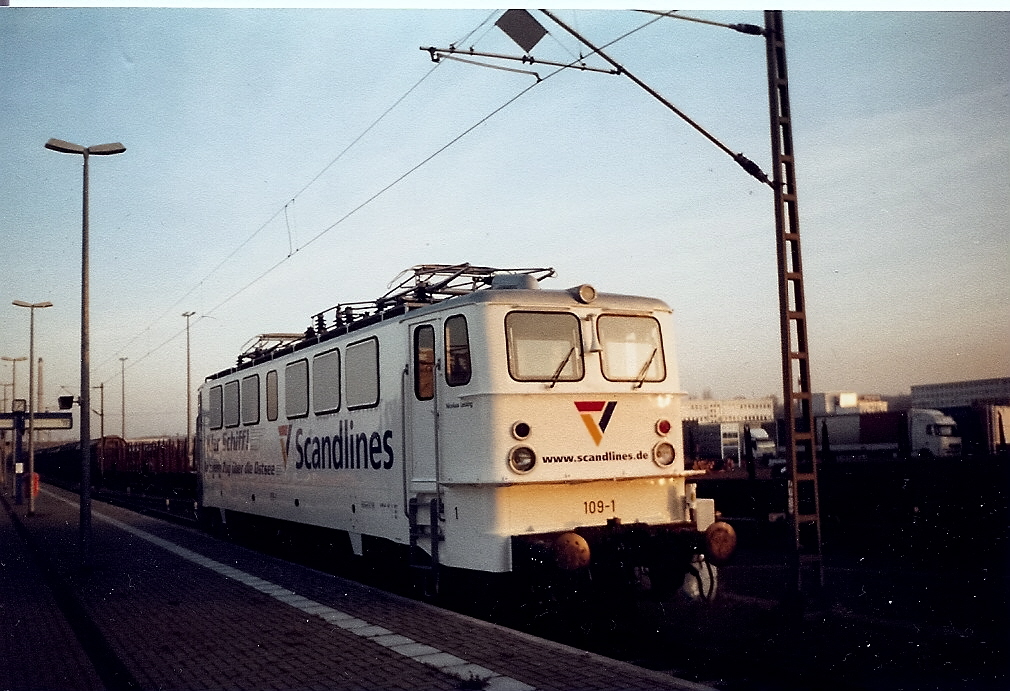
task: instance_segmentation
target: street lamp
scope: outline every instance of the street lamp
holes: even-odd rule
[[[13,300],[12,305],[30,309],[30,348],[29,363],[28,436],[28,486],[29,506],[28,515],[34,515],[35,499],[32,485],[34,478],[34,367],[35,358],[34,341],[34,313],[36,309],[52,307],[52,303],[48,301],[31,303],[19,300]]]
[[[80,559],[82,568],[89,568],[91,560],[91,502],[90,485],[91,479],[90,428],[90,344],[89,321],[89,240],[88,235],[89,221],[88,204],[89,200],[88,163],[89,155],[111,155],[123,153],[126,149],[120,142],[85,147],[58,139],[49,139],[44,147],[55,152],[83,155],[82,267],[81,324],[80,444],[81,464],[80,507]]]
[[[193,460],[192,449],[192,424],[191,405],[192,401],[191,394],[191,369],[190,346],[190,318],[196,314],[192,311],[187,311],[181,314],[186,320],[186,346],[187,380],[187,406],[186,411],[187,429],[186,448],[187,460],[191,469]]]

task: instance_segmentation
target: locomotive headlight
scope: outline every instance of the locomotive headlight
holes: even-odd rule
[[[661,467],[668,467],[674,462],[676,455],[673,445],[667,442],[660,442],[653,448],[653,459],[655,463]]]
[[[594,301],[597,296],[597,292],[593,286],[589,284],[582,284],[569,289],[569,293],[579,302],[583,304],[588,304]]]
[[[536,454],[532,449],[526,446],[516,446],[509,451],[508,459],[510,468],[516,473],[523,474],[530,472],[533,468],[536,462]]]
[[[529,424],[521,421],[518,421],[512,425],[511,432],[514,438],[518,440],[524,440],[531,434],[531,428]]]

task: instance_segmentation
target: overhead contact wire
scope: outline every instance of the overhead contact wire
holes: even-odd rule
[[[502,111],[511,105],[541,83],[563,71],[577,65],[581,58],[559,68],[523,89],[503,104],[499,106],[418,163],[376,192],[296,249],[295,253],[307,247],[347,220],[389,190],[398,184]],[[207,312],[209,314],[223,306],[290,259],[290,256],[282,259]],[[645,28],[661,18],[657,17],[603,45],[599,50],[610,46]]]
[[[100,369],[114,360],[130,346],[162,320],[198,289],[225,264],[284,212],[286,214],[288,206],[307,190],[353,147],[358,143],[426,80],[438,66],[437,64],[430,69],[364,130],[342,150],[318,173],[296,193],[293,197],[274,213],[240,244],[236,247],[190,289],[174,302],[148,325],[134,336],[108,358],[100,363],[96,369]],[[180,335],[176,334],[154,349],[159,349]],[[291,252],[289,240],[289,252],[294,253],[297,249]],[[141,361],[146,355],[136,361]]]
[[[418,163],[376,192],[286,256],[268,268],[199,317],[197,323],[243,293],[292,258],[302,249],[312,244],[364,208],[435,158],[522,97],[535,87],[566,69],[576,66],[582,58],[559,68],[523,89]],[[318,174],[295,195],[301,194],[358,141],[430,75],[438,65],[438,63],[402,96]],[[158,350],[185,333],[185,328],[181,330],[131,363],[131,367],[139,363]],[[592,52],[597,52],[616,43],[645,28],[661,18],[656,18],[614,39]],[[177,306],[179,302],[193,292],[194,288],[173,305],[169,310]],[[271,221],[283,211],[283,207],[271,217]],[[213,270],[221,267],[224,261]],[[254,235],[263,229],[263,225]]]

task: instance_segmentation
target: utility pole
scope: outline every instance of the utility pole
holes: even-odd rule
[[[119,359],[121,363],[121,436],[125,442],[126,437],[125,430],[126,429],[125,424],[126,419],[125,414],[125,361],[129,358],[125,357],[120,357]]]
[[[188,311],[181,314],[186,320],[186,357],[187,379],[186,395],[187,397],[186,418],[187,424],[186,453],[189,466],[192,470],[193,464],[192,433],[192,414],[191,410],[192,406],[191,385],[190,330],[190,318],[196,313],[192,311]]]
[[[105,413],[104,400],[104,381],[99,386],[91,388],[100,390],[100,410],[96,411],[100,419],[100,438],[104,440],[105,435],[104,432],[104,417]]]

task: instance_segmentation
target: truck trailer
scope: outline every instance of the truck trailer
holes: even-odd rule
[[[962,440],[962,456],[975,458],[1003,456],[1010,454],[1008,443],[1010,436],[1010,405],[1005,403],[976,402],[969,406],[963,406],[944,408],[942,412],[954,419]]]

